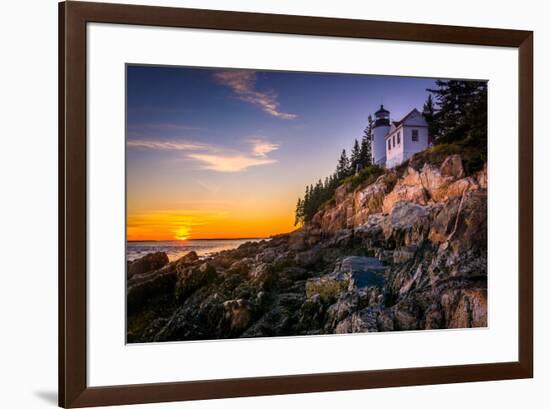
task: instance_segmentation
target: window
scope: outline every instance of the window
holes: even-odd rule
[[[412,130],[412,141],[414,142],[418,142],[419,140],[418,130],[417,129],[413,129],[415,130]]]
[[[396,145],[396,142],[395,133],[392,138],[393,140],[393,147],[397,146]]]
[[[397,144],[400,144],[400,132],[398,132],[397,135]]]
[[[388,139],[388,150],[391,150],[391,139]]]

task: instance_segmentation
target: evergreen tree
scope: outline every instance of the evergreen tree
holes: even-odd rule
[[[361,167],[361,149],[358,141],[355,139],[350,159],[350,174],[355,174]]]
[[[294,226],[298,225],[299,224],[303,224],[304,218],[304,212],[303,201],[299,197],[296,205]]]
[[[339,181],[349,176],[350,172],[350,163],[346,153],[346,149],[343,149],[337,165],[336,172],[336,176]]]
[[[435,120],[435,109],[432,97],[432,94],[429,94],[427,99],[423,107],[423,115],[425,119],[428,124],[428,133],[432,138],[436,138],[437,133],[438,135],[437,123]]]
[[[361,143],[360,154],[360,158],[359,162],[362,169],[372,164],[372,149],[373,131],[374,123],[373,119],[370,114],[368,117],[368,123],[366,128],[365,128]]]
[[[313,185],[311,185],[307,188],[308,194],[307,199],[304,203],[304,222],[308,222],[311,218],[315,212],[315,210],[316,210],[314,201],[315,199],[314,193],[314,189]]]
[[[305,205],[309,200],[310,198],[310,193],[309,186],[306,186],[304,197],[304,207]]]
[[[437,132],[433,139],[438,143],[447,143],[460,142],[478,146],[485,154],[487,143],[487,83],[483,81],[443,80],[436,81],[437,89],[428,89],[435,97],[438,108],[434,115],[434,125]]]

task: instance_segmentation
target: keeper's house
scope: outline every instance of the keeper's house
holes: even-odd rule
[[[422,114],[415,108],[399,121],[394,121],[390,123],[390,112],[381,105],[380,109],[375,113],[375,124],[373,130],[372,153],[373,159],[373,163],[390,168],[397,166],[410,158],[413,154],[424,150],[429,147],[430,143],[428,131],[428,125]]]

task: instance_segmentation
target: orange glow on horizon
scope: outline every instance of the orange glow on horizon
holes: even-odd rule
[[[221,212],[193,211],[184,211],[154,212],[139,214],[129,214],[127,220],[127,241],[170,240],[210,239],[229,239],[263,237],[268,237],[294,230],[292,213],[288,214],[275,214],[252,212]]]

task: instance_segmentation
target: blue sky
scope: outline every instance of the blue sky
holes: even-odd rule
[[[232,234],[230,226],[242,224],[245,212],[254,213],[245,223],[269,226],[279,223],[274,232],[288,231],[295,203],[305,186],[332,173],[343,147],[349,152],[355,138],[360,139],[369,114],[377,110],[381,103],[390,111],[393,120],[400,119],[413,108],[421,109],[428,93],[425,88],[435,87],[435,80],[429,79],[380,76],[168,67],[128,65],[127,70],[127,144],[128,206],[129,216],[158,214],[185,215],[202,215],[207,221],[209,213],[217,215],[214,224],[227,223],[227,228],[215,237],[243,237],[242,233]],[[197,221],[195,226],[187,226],[191,237],[203,237],[216,231]],[[258,234],[267,232],[267,227],[258,230]]]

